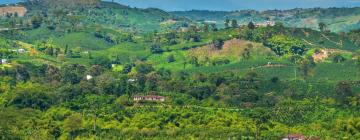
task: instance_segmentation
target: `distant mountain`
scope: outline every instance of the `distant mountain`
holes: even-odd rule
[[[223,27],[224,20],[229,19],[234,19],[238,20],[240,24],[246,24],[251,21],[259,23],[263,23],[269,20],[283,23],[287,26],[294,27],[306,27],[314,29],[318,29],[318,23],[323,22],[327,25],[328,29],[334,32],[339,32],[343,31],[347,32],[354,29],[360,28],[360,7],[355,8],[317,8],[305,9],[279,10],[258,11],[250,10],[234,11],[230,12],[222,11],[206,11],[198,10],[186,11],[182,11],[170,12],[173,14],[179,16],[187,17],[187,18],[201,22],[209,22],[216,23],[218,26]]]

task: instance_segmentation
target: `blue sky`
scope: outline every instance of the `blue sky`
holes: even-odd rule
[[[257,10],[280,9],[302,8],[323,7],[360,7],[360,0],[114,0],[117,2],[134,7],[145,8],[150,7],[154,7],[170,11],[179,10],[190,10],[194,9],[205,10],[223,10],[227,11],[234,10],[253,9]],[[21,0],[0,0],[0,3],[16,2]]]
[[[193,9],[208,10],[227,10],[225,11],[233,10],[254,9],[258,10],[277,9],[305,8],[320,7],[353,7],[360,6],[360,0],[114,0],[123,4],[138,7],[144,8],[149,7],[154,7],[162,9],[171,11],[178,10],[189,10]]]

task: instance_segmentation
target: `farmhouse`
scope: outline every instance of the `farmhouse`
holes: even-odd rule
[[[134,96],[133,99],[135,101],[158,101],[162,102],[165,101],[165,97],[161,96],[153,95],[149,95],[145,96]]]
[[[17,16],[21,17],[25,16],[25,15],[27,11],[28,10],[24,7],[20,6],[9,6],[5,7],[0,7],[0,16],[7,16],[5,15],[10,14],[14,15],[17,14]]]

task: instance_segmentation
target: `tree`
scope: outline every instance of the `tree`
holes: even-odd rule
[[[304,78],[306,78],[310,75],[309,74],[313,69],[316,65],[314,61],[313,57],[309,56],[311,57],[305,58],[307,59],[302,59],[300,62],[300,66],[299,68],[303,73]]]
[[[159,84],[157,84],[159,77],[157,74],[158,73],[152,72],[146,75],[145,88],[145,89],[147,92],[156,91],[157,85]]]
[[[109,58],[105,57],[96,57],[92,62],[91,64],[94,65],[98,65],[103,67],[104,68],[110,69],[112,65],[112,62]]]
[[[168,56],[167,57],[167,62],[170,63],[175,62],[175,58],[173,54],[172,54]]]
[[[353,55],[353,57],[355,58],[355,62],[359,67],[360,65],[360,50],[357,50]]]
[[[348,105],[349,101],[349,97],[352,97],[353,95],[353,93],[352,88],[350,83],[346,81],[342,81],[342,82],[337,83],[335,87],[336,95],[337,93],[336,98],[340,104],[341,103],[343,105]]]
[[[69,47],[67,43],[65,46],[64,54],[67,54],[69,50]]]
[[[137,73],[143,74],[147,74],[151,72],[152,71],[154,71],[154,69],[152,65],[148,63],[141,62],[137,64],[136,63],[136,67]]]
[[[16,80],[21,81],[26,81],[30,79],[30,75],[28,71],[26,66],[22,64],[14,64],[13,67],[15,71],[15,74]]]
[[[160,45],[156,44],[152,44],[154,45],[151,45],[150,49],[151,53],[155,54],[159,54],[164,52]]]
[[[318,26],[319,26],[319,30],[322,32],[326,31],[327,27],[327,26],[324,22],[320,22]]]
[[[81,17],[80,16],[72,15],[70,16],[65,17],[68,19],[72,26],[73,30],[76,30],[76,26],[77,26],[81,19]]]
[[[128,106],[132,106],[134,104],[132,100],[129,99],[131,98],[127,95],[123,95],[123,96],[118,97],[115,102],[120,105],[125,107]]]
[[[65,64],[61,69],[61,77],[62,77],[61,81],[65,83],[68,83],[75,84],[79,83],[84,76],[85,76],[86,68],[84,66],[77,64]]]
[[[231,22],[231,27],[233,28],[237,28],[239,26],[237,20],[235,19],[234,18]]]
[[[44,110],[48,109],[53,103],[53,98],[47,93],[49,89],[41,85],[33,83],[24,83],[22,84],[18,84],[14,90],[13,91],[12,90],[13,94],[11,97],[9,105],[13,105],[20,108],[30,108]]]
[[[193,56],[192,56],[189,61],[189,63],[197,67],[199,66],[198,59],[197,57]]]
[[[203,31],[205,32],[209,32],[209,24],[205,23],[204,22]]]
[[[54,48],[52,47],[47,47],[44,52],[45,52],[45,54],[52,56],[54,55]]]
[[[42,16],[38,15],[34,15],[34,17],[33,15],[31,19],[32,27],[35,28],[39,28],[41,25],[43,21],[43,20]]]
[[[46,66],[45,76],[48,81],[53,82],[60,82],[61,78],[60,70],[56,67],[51,65],[46,65],[47,67]]]
[[[333,53],[333,62],[336,63],[340,63],[345,61],[347,59],[344,57],[339,53],[335,53],[334,55]]]
[[[224,43],[223,39],[216,39],[212,41],[212,43],[216,49],[221,50],[224,44]]]
[[[214,31],[218,31],[218,27],[217,29],[216,24],[212,23],[214,24],[211,24],[211,30]]]
[[[91,51],[88,51],[88,59],[93,59]]]
[[[230,20],[228,19],[226,19],[224,23],[225,24],[225,28],[229,28],[230,26]]]
[[[271,37],[273,38],[268,39],[266,43],[263,43],[267,46],[273,50],[277,55],[281,56],[286,54],[290,54],[303,55],[308,49],[308,48],[301,40],[297,39],[282,35],[279,35],[275,36]]]
[[[254,30],[256,26],[255,25],[253,22],[249,22],[247,26],[250,30]]]
[[[67,117],[64,121],[64,127],[63,125],[65,132],[68,132],[72,134],[73,135],[75,131],[77,131],[81,129],[83,124],[82,118],[81,115],[82,114],[76,113],[73,114]]]
[[[251,56],[251,49],[249,48],[245,48],[243,54],[242,52],[242,57],[245,59],[249,59]]]
[[[201,85],[193,86],[189,87],[188,94],[194,97],[198,100],[202,100],[207,98],[211,96],[212,93],[214,93],[215,87],[213,85],[207,84],[203,84]]]

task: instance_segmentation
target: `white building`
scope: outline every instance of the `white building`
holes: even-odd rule
[[[90,80],[94,77],[90,75],[86,75],[86,79],[89,80]]]
[[[7,64],[7,59],[1,59],[1,64]]]
[[[133,99],[135,101],[158,101],[163,102],[165,101],[165,97],[161,96],[153,95],[150,95],[146,96],[134,96]]]
[[[17,52],[20,53],[25,53],[27,51],[24,49],[18,49]]]

